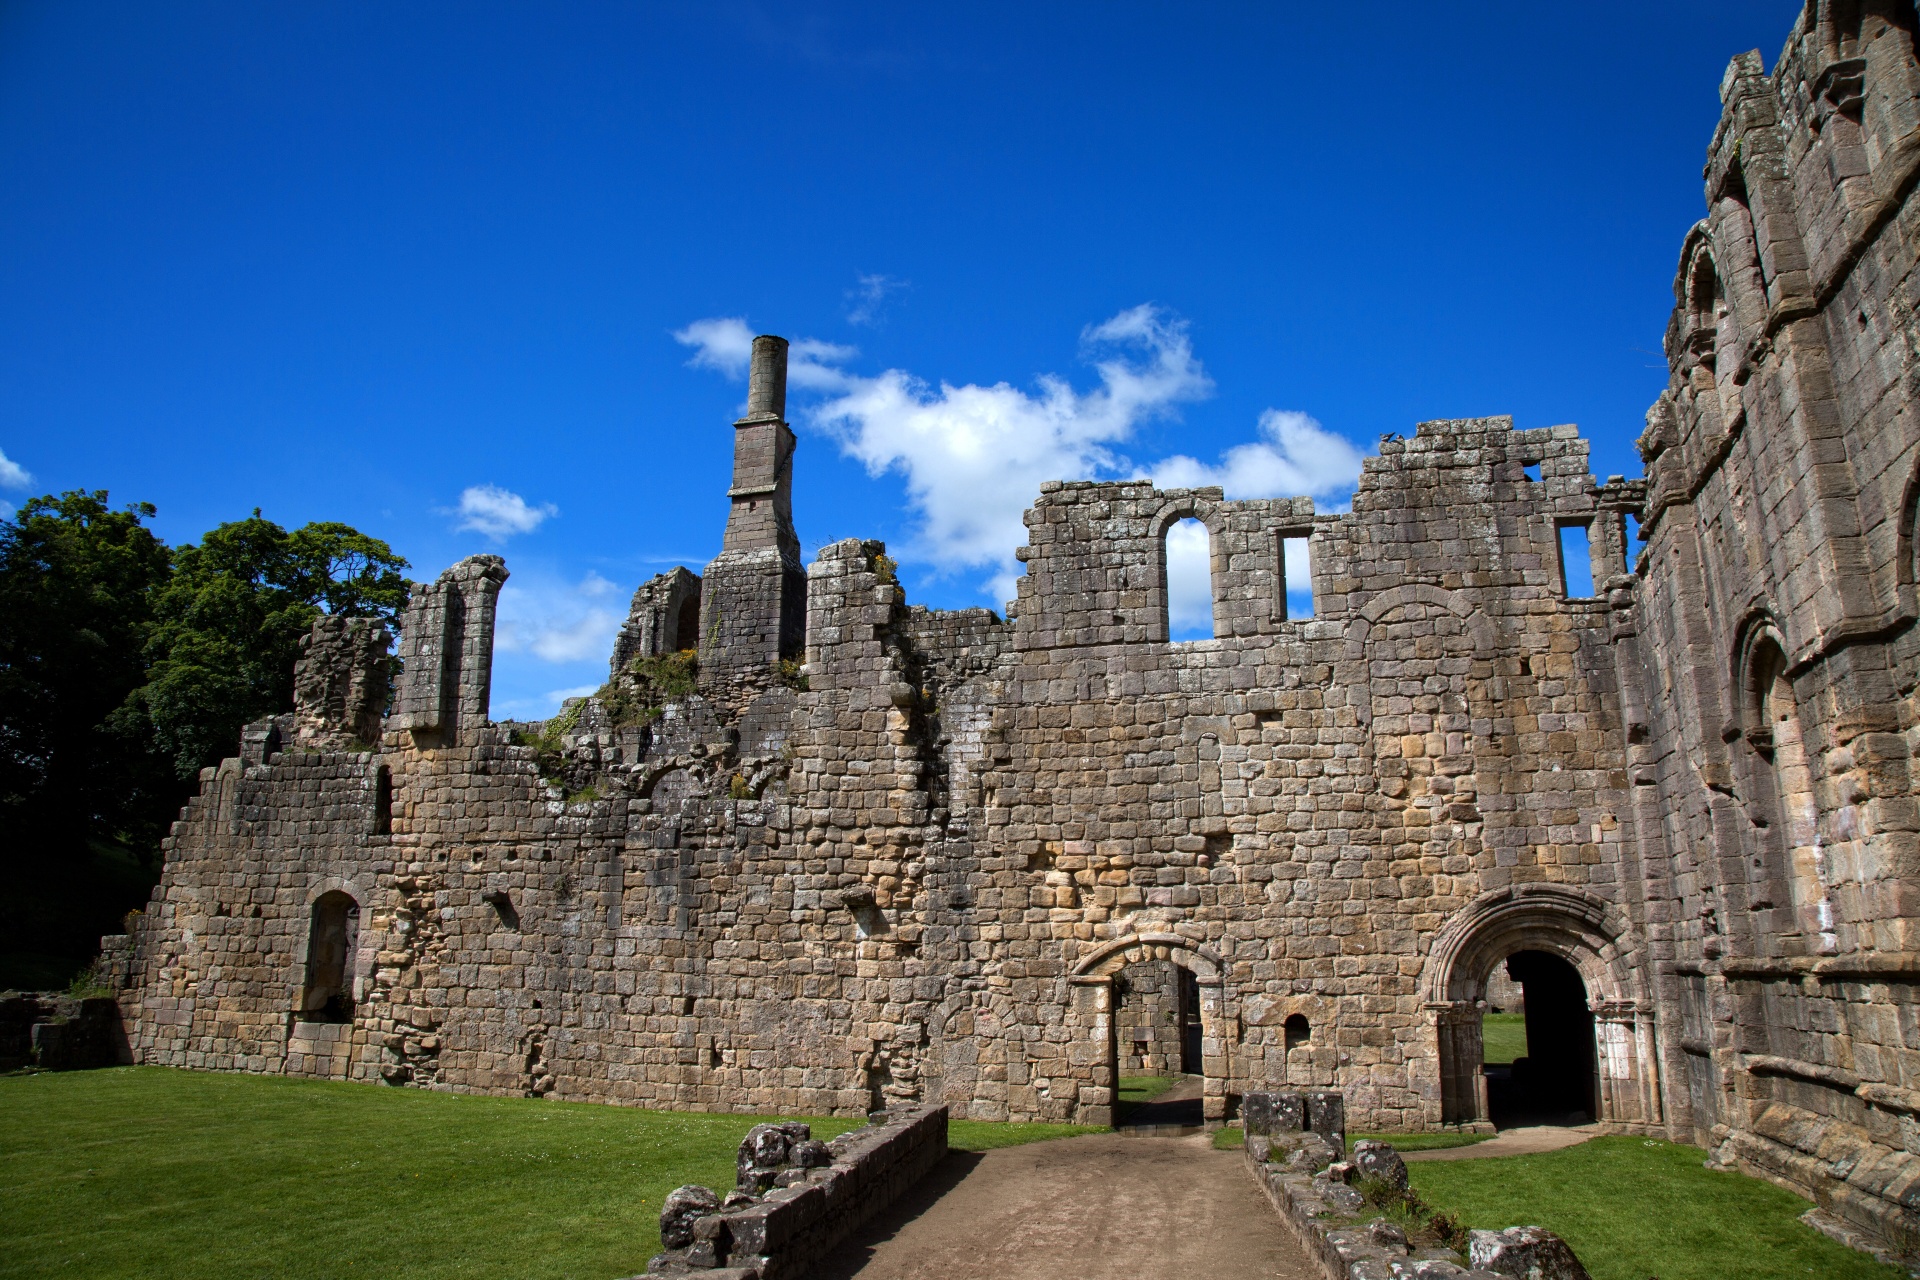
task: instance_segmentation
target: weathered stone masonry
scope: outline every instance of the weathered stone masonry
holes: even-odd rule
[[[826,1114],[918,1099],[976,1118],[1110,1119],[1115,1073],[1161,1021],[1185,971],[1211,1118],[1256,1088],[1341,1089],[1360,1129],[1485,1123],[1478,1021],[1493,970],[1515,950],[1548,951],[1577,969],[1593,1016],[1594,1105],[1606,1121],[1698,1140],[1866,1225],[1920,1227],[1920,897],[1912,752],[1920,733],[1914,510],[1920,499],[1920,209],[1910,201],[1920,137],[1911,4],[1811,2],[1770,77],[1755,54],[1733,60],[1706,172],[1710,215],[1686,237],[1667,344],[1673,382],[1647,417],[1645,480],[1594,481],[1574,427],[1517,431],[1503,418],[1426,422],[1367,461],[1350,512],[1126,483],[1049,483],[1027,516],[1026,572],[1007,615],[910,607],[878,542],[838,542],[802,570],[790,513],[794,438],[784,419],[785,343],[758,340],[721,555],[699,576],[681,568],[640,588],[604,694],[568,710],[557,754],[485,718],[498,559],[467,560],[416,592],[400,633],[404,671],[383,724],[366,713],[387,658],[369,628],[324,622],[308,646],[296,714],[248,728],[241,756],[210,771],[168,843],[165,877],[137,933],[124,1011],[141,1061],[656,1105]],[[1187,516],[1210,530],[1216,639],[1168,642],[1164,533]],[[1280,552],[1286,537],[1311,539],[1315,616],[1288,617]],[[1570,599],[1562,577],[1560,527],[1589,529],[1597,596]],[[698,650],[698,688],[672,687],[668,665]]]

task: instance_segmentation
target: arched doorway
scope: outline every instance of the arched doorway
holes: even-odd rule
[[[1584,983],[1574,966],[1551,952],[1530,949],[1515,952],[1497,964],[1495,976],[1502,972],[1519,987],[1524,1030],[1523,1051],[1505,1063],[1494,1061],[1499,1055],[1486,1052],[1487,1037],[1483,1036],[1483,1069],[1487,1085],[1488,1117],[1496,1128],[1541,1124],[1581,1124],[1596,1118],[1599,1110],[1597,1061],[1594,1022]]]
[[[1080,1105],[1074,1118],[1082,1124],[1115,1124],[1122,1077],[1175,1074],[1197,1084],[1197,1121],[1214,1122],[1226,1119],[1228,1066],[1225,1049],[1221,963],[1211,952],[1178,935],[1151,933],[1116,940],[1097,947],[1078,961],[1069,979],[1076,990],[1076,1020],[1094,1048],[1093,1101]]]
[[[1172,959],[1150,959],[1127,964],[1111,978],[1113,1037],[1117,1094],[1114,1119],[1115,1127],[1199,1125],[1203,1123],[1203,1037],[1198,980],[1193,971]]]
[[[1653,1004],[1640,986],[1642,971],[1637,946],[1623,916],[1606,901],[1565,885],[1531,885],[1492,891],[1456,913],[1434,937],[1419,985],[1434,1032],[1436,1053],[1430,1063],[1410,1064],[1425,1077],[1430,1123],[1485,1128],[1522,1114],[1548,1118],[1539,1108],[1560,1108],[1554,1124],[1585,1111],[1589,1118],[1638,1127],[1658,1125],[1660,1116]],[[1492,1091],[1483,1069],[1482,1019],[1489,1009],[1488,988],[1497,971],[1511,978],[1525,994],[1526,1063]],[[1522,1080],[1519,1095],[1511,1087],[1516,1073]]]

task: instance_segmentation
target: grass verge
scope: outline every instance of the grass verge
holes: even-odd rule
[[[408,1276],[410,1280],[610,1280],[639,1273],[656,1250],[660,1200],[677,1184],[733,1185],[736,1144],[758,1116],[661,1112],[544,1100],[475,1097],[373,1086],[143,1068],[0,1077],[0,1277],[184,1280]],[[950,1137],[959,1149],[979,1150],[1088,1132],[1072,1125],[954,1123]],[[857,1118],[810,1119],[822,1139],[858,1126]]]
[[[1519,1224],[1543,1225],[1569,1241],[1596,1280],[1719,1280],[1736,1275],[1744,1280],[1894,1280],[1904,1274],[1832,1241],[1796,1220],[1810,1206],[1797,1196],[1758,1179],[1735,1173],[1706,1170],[1699,1148],[1624,1135],[1598,1138],[1572,1148],[1536,1155],[1409,1165],[1414,1189],[1435,1208],[1455,1215],[1469,1227],[1498,1228]]]
[[[1482,1015],[1483,1055],[1482,1062],[1492,1064],[1509,1064],[1528,1052],[1524,1014],[1487,1013]]]

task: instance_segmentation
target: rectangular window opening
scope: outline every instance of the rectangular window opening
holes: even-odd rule
[[[1311,568],[1310,537],[1302,536],[1282,536],[1280,550],[1280,578],[1283,585],[1281,597],[1281,620],[1311,620],[1315,615]]]
[[[1525,479],[1531,482],[1538,483],[1542,481],[1541,466],[1539,461],[1523,463],[1522,471]]]
[[[1568,599],[1591,599],[1595,594],[1591,557],[1589,524],[1582,522],[1561,525],[1558,530],[1559,554],[1563,592]]]

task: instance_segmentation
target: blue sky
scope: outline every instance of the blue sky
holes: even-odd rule
[[[1700,170],[1727,59],[1755,46],[1773,63],[1798,3],[1655,4],[667,5],[0,3],[0,452],[0,500],[78,487],[157,504],[162,535],[179,542],[258,507],[283,524],[338,518],[391,541],[424,578],[479,550],[509,558],[494,713],[531,716],[603,678],[611,632],[639,580],[719,548],[741,332],[776,332],[807,345],[788,414],[800,431],[795,516],[806,548],[855,534],[889,540],[913,600],[952,608],[1004,600],[1020,509],[1048,471],[1309,492],[1338,504],[1361,451],[1424,418],[1511,413],[1522,427],[1577,421],[1594,441],[1596,473],[1638,473],[1632,442],[1666,375],[1659,349],[1681,237],[1702,211]]]

